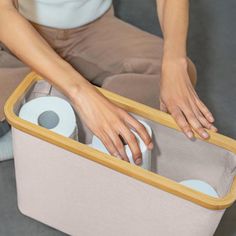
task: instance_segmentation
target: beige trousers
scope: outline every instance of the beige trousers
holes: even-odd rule
[[[82,27],[66,30],[56,29],[39,25],[32,23],[36,29],[47,41],[57,53],[67,61],[87,79],[92,83],[145,104],[158,108],[159,104],[159,89],[160,71],[162,51],[162,39],[158,37],[143,31],[131,25],[120,20],[115,16],[112,8],[97,20]],[[3,108],[5,101],[19,83],[30,70],[30,69],[14,56],[9,51],[4,45],[0,45],[0,120],[4,120]]]

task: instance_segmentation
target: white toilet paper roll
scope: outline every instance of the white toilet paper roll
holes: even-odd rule
[[[207,183],[203,181],[199,180],[189,179],[191,180],[185,180],[180,182],[180,184],[181,184],[188,187],[203,193],[208,195],[214,197],[218,198],[219,197],[217,193],[213,187]]]
[[[56,97],[51,96],[42,97],[36,98],[28,102],[22,106],[19,113],[19,117],[25,120],[35,124],[41,126],[61,135],[75,139],[77,139],[77,132],[76,117],[74,111],[72,107],[68,102],[63,99]]]
[[[140,137],[136,132],[132,131],[135,135],[139,144],[140,149],[142,154],[142,164],[139,166],[141,167],[148,170],[151,170],[151,151],[149,150],[148,149],[143,141]],[[105,153],[109,154],[108,150],[106,148],[98,137],[94,136],[93,137],[92,142],[90,146],[96,149]],[[128,145],[125,145],[125,150],[131,164],[135,164],[133,159],[132,157],[132,153]],[[150,136],[152,137],[152,131],[149,125],[148,125],[144,122],[139,120],[139,122],[143,124],[145,127]]]

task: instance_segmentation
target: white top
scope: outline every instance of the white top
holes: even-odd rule
[[[67,29],[79,27],[84,25],[95,20],[104,14],[108,10],[112,3],[112,0],[18,0],[19,6],[19,11],[24,17],[33,22],[38,24],[55,28],[63,29]]]

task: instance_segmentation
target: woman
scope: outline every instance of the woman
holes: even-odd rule
[[[196,81],[196,73],[194,65],[187,56],[186,49],[186,42],[188,27],[188,18],[189,0],[157,0],[159,18],[164,37],[164,42],[159,38],[138,29],[120,20],[113,15],[112,0],[39,0],[20,0],[12,2],[8,0],[0,0],[0,40],[3,44],[1,65],[0,86],[5,87],[4,92],[1,88],[1,119],[5,119],[2,111],[3,104],[14,87],[15,81],[21,80],[28,71],[28,67],[36,71],[66,95],[71,101],[90,130],[101,139],[111,154],[128,161],[120,136],[124,138],[130,147],[136,164],[140,164],[142,160],[140,150],[135,137],[130,130],[131,127],[136,130],[149,148],[153,149],[153,143],[144,127],[130,115],[110,102],[97,91],[91,84],[92,83],[117,92],[155,107],[159,107],[159,99],[161,110],[170,113],[174,118],[187,137],[192,138],[194,129],[202,138],[210,137],[204,128],[217,131],[213,125],[214,119],[211,113],[198,97],[194,89],[194,85]],[[158,87],[160,81],[160,93]],[[123,84],[121,89],[119,84]],[[123,89],[125,84],[127,89]],[[162,75],[160,80],[160,71]]]

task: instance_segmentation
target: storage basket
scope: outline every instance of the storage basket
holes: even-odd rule
[[[18,202],[19,209],[24,214],[71,235],[86,236],[202,236],[213,235],[226,208],[232,205],[236,198],[236,183],[235,179],[236,163],[236,141],[220,134],[209,131],[211,138],[206,141],[196,135],[196,139],[191,141],[186,138],[169,115],[144,105],[99,88],[102,93],[114,103],[126,110],[139,119],[149,124],[152,129],[155,147],[152,152],[152,171],[148,171],[103,153],[88,146],[92,138],[92,134],[78,118],[79,128],[78,134],[80,142],[67,138],[26,121],[18,117],[19,109],[31,92],[33,87],[41,78],[36,74],[31,72],[14,92],[5,105],[5,114],[12,127]],[[212,197],[179,184],[179,182],[187,179],[197,179],[207,182],[217,191],[219,198]]]

